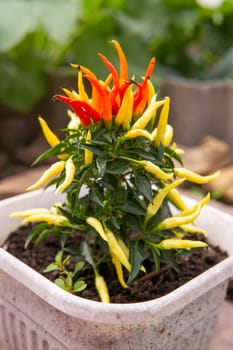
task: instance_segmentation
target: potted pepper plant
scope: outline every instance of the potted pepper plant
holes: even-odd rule
[[[211,336],[218,307],[223,300],[227,283],[233,263],[233,245],[226,241],[230,236],[233,218],[206,205],[209,199],[209,194],[198,202],[183,198],[177,188],[185,181],[205,184],[218,176],[218,172],[204,177],[182,167],[181,152],[173,141],[173,128],[168,122],[170,98],[159,100],[150,79],[155,65],[155,58],[151,59],[142,80],[129,79],[127,60],[119,43],[113,40],[120,64],[119,72],[104,55],[98,54],[110,72],[103,82],[89,69],[80,65],[71,65],[78,71],[78,92],[64,89],[65,95],[55,95],[54,100],[63,102],[69,106],[68,114],[70,118],[62,140],[58,139],[43,118],[39,118],[43,134],[51,147],[39,157],[37,162],[49,157],[58,158],[28,190],[33,191],[1,202],[1,212],[3,219],[10,215],[1,232],[1,262],[0,281],[1,340],[8,349],[34,349],[41,346],[45,349],[146,349],[206,349]],[[28,233],[22,245],[36,253],[47,240],[52,239],[49,244],[58,248],[42,272],[51,276],[52,282],[10,254],[10,233],[20,221],[13,221],[12,217],[21,220]],[[214,250],[213,245],[218,245],[227,252],[229,256],[191,280],[168,293],[156,294],[159,285],[167,284],[166,275],[174,270],[173,279],[179,280],[180,272],[193,259],[196,265],[201,265],[200,256],[195,254]],[[92,88],[90,97],[86,92],[83,83],[83,76],[88,80]],[[45,185],[51,189],[43,191],[37,189]],[[207,231],[210,236],[207,241]]]

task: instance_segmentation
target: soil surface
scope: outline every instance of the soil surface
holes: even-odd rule
[[[147,273],[142,275],[136,282],[131,283],[127,289],[123,289],[116,280],[112,281],[109,275],[102,271],[107,283],[112,303],[128,303],[139,302],[153,299],[167,294],[219,262],[228,256],[218,247],[210,246],[206,249],[197,249],[190,255],[182,259],[178,272],[167,265],[162,265],[159,271],[154,272],[154,264],[147,262],[144,263]],[[58,277],[55,271],[46,275],[43,271],[48,264],[54,261],[55,256],[60,247],[59,240],[55,237],[48,237],[36,250],[31,244],[27,250],[24,249],[25,238],[31,230],[31,224],[20,226],[17,230],[13,232],[3,246],[10,253],[46,277],[53,281]],[[92,278],[87,280],[87,288],[77,295],[94,300],[99,300]],[[75,245],[80,243],[81,235],[77,234],[75,238]]]

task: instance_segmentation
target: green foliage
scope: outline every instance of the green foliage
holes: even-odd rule
[[[105,52],[106,56],[114,62],[115,58],[109,41],[114,38],[120,40],[126,51],[131,70],[130,74],[139,76],[143,74],[143,68],[153,54],[159,58],[158,67],[158,75],[162,76],[170,74],[201,79],[207,79],[233,76],[233,57],[232,38],[233,4],[231,0],[226,0],[221,7],[215,10],[206,10],[197,5],[195,0],[165,0],[146,0],[142,2],[133,0],[93,0],[89,1],[69,0],[36,0],[32,1],[20,0],[0,0],[0,101],[22,112],[27,112],[48,90],[48,72],[72,62],[83,64],[96,71],[100,77],[107,73],[100,60],[96,60],[96,51]]]
[[[133,2],[129,1],[129,12],[119,14],[119,19],[121,23],[123,32],[129,43],[136,40],[152,54],[159,58],[158,63],[161,75],[176,75],[191,78],[204,79],[228,77],[232,77],[233,65],[233,49],[232,44],[233,30],[231,24],[233,20],[233,2],[228,0],[224,2],[222,6],[217,9],[209,10],[202,8],[193,0],[169,0],[161,1],[145,0],[138,12],[139,5],[138,1]]]
[[[79,1],[73,0],[66,1],[62,0],[36,0],[32,1],[20,0],[0,0],[0,73],[1,77],[0,88],[0,101],[13,108],[23,112],[27,111],[44,95],[47,90],[47,74],[50,70],[59,66],[64,63],[64,58],[67,46],[70,46],[70,41],[74,31],[78,26],[78,17],[81,13],[81,9],[79,5]]]
[[[51,263],[45,268],[44,273],[48,273],[56,271],[60,272],[59,273],[59,277],[55,279],[55,284],[57,285],[64,290],[69,292],[72,293],[77,293],[83,291],[86,287],[87,285],[85,281],[81,278],[79,276],[80,271],[84,270],[85,266],[85,262],[83,261],[78,261],[73,269],[73,271],[69,271],[68,268],[71,258],[68,254],[63,260],[63,251],[59,251],[55,257],[55,261]]]

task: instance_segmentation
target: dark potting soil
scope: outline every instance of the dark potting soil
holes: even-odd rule
[[[154,270],[154,264],[147,262],[145,264],[147,273],[141,276],[136,282],[132,282],[127,289],[122,288],[116,280],[112,281],[108,275],[101,271],[105,278],[108,286],[112,303],[128,303],[139,302],[149,300],[163,296],[177,288],[203,272],[227,257],[227,254],[218,247],[210,245],[206,248],[197,249],[190,255],[182,259],[178,272],[164,264],[157,273]],[[56,272],[48,273],[42,273],[47,265],[54,261],[55,256],[60,247],[58,238],[49,236],[36,250],[31,244],[25,251],[24,246],[25,239],[31,230],[31,224],[20,227],[10,235],[3,247],[14,256],[28,265],[52,281],[58,277]],[[87,279],[87,288],[78,295],[88,299],[99,300],[92,278]],[[75,235],[73,244],[80,244],[81,233]]]

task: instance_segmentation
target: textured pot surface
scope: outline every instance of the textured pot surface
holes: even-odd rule
[[[36,272],[0,248],[0,340],[8,350],[65,350],[113,349],[117,350],[138,349],[206,350],[212,333],[219,306],[224,299],[227,280],[232,273],[233,265],[233,245],[232,238],[233,217],[207,206],[201,215],[199,225],[203,226],[209,233],[209,237],[212,243],[218,244],[229,253],[229,257],[220,263],[173,292],[161,298],[143,303],[131,304],[104,304],[83,299],[65,292]],[[38,191],[6,200],[0,202],[1,231],[0,236],[0,244],[4,241],[11,231],[20,223],[15,220],[8,219],[8,214],[13,211],[32,207],[49,206],[54,202],[54,196],[50,191],[43,192]],[[56,195],[56,201],[60,200]],[[190,199],[186,200],[191,203]]]

